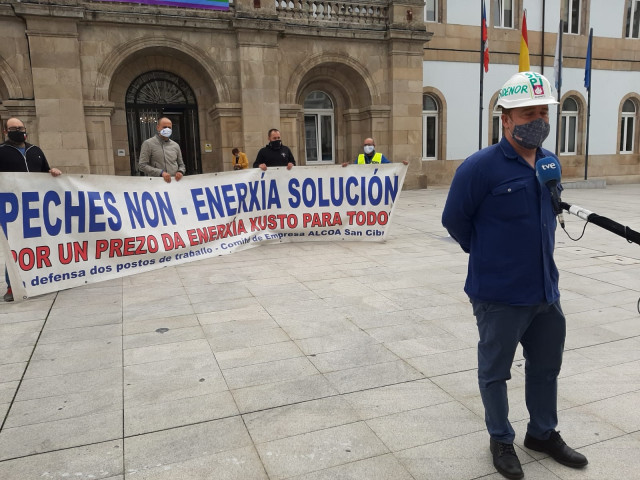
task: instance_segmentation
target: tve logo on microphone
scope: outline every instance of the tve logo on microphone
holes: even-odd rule
[[[557,168],[555,162],[547,164],[541,164],[541,168],[542,170],[555,169]]]

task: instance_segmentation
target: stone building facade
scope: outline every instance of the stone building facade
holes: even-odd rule
[[[31,142],[41,145],[53,164],[68,173],[133,175],[141,142],[155,133],[155,121],[164,114],[174,121],[174,139],[181,145],[189,174],[231,170],[231,149],[238,146],[252,160],[267,140],[267,129],[278,127],[299,164],[321,166],[355,160],[365,137],[374,136],[378,149],[393,161],[409,160],[405,188],[448,184],[460,163],[478,148],[495,142],[502,136],[495,106],[499,87],[517,70],[523,11],[527,10],[531,69],[552,77],[559,19],[575,19],[564,38],[564,75],[560,115],[551,107],[551,134],[544,147],[555,150],[557,125],[573,121],[572,141],[559,153],[565,178],[581,178],[589,165],[589,177],[604,177],[610,182],[640,182],[640,25],[640,0],[512,0],[486,0],[491,70],[484,76],[482,110],[479,116],[480,0],[233,0],[228,12],[101,0],[0,0],[0,120],[16,115],[26,122]],[[582,84],[589,27],[594,27],[593,60],[594,92],[590,110],[591,131],[587,142],[588,95]]]
[[[396,161],[411,160],[406,187],[420,186],[421,104],[424,43],[430,38],[423,25],[423,0],[390,0],[282,2],[259,0],[236,0],[227,12],[84,0],[0,1],[0,117],[18,116],[26,122],[30,141],[41,146],[53,165],[68,173],[134,175],[140,142],[155,132],[155,121],[167,114],[174,122],[174,138],[180,143],[190,173],[231,170],[231,148],[240,147],[252,160],[267,140],[268,128],[279,127],[284,143],[291,148],[299,164],[318,165],[352,161],[360,151],[364,137],[374,136],[379,150]]]

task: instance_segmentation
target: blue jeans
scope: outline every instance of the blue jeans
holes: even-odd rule
[[[501,443],[514,443],[515,433],[508,419],[509,408],[506,382],[511,378],[510,371],[518,343],[522,343],[525,360],[525,397],[530,419],[527,428],[527,434],[539,439],[547,439],[557,425],[557,378],[561,368],[566,330],[566,321],[559,302],[529,306],[515,306],[486,302],[472,301],[480,338],[478,345],[478,381],[485,412],[485,422],[491,438]]]
[[[9,276],[8,275],[8,271],[5,265],[5,278],[8,289],[9,288],[11,287],[10,282]]]

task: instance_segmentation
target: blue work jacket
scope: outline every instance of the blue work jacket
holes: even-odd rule
[[[442,223],[451,235],[469,255],[468,272],[464,290],[472,300],[502,303],[513,305],[534,305],[542,303],[553,303],[559,299],[558,271],[553,258],[555,239],[556,219],[553,210],[549,190],[538,182],[535,171],[523,158],[519,156],[504,136],[499,143],[481,150],[467,158],[457,170],[452,182],[442,217]],[[536,154],[536,161],[541,158],[554,155],[549,151],[539,148]]]

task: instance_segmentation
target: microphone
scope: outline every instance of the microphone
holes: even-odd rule
[[[565,225],[562,213],[560,194],[558,189],[558,185],[561,179],[561,168],[557,159],[549,156],[550,157],[545,157],[537,161],[535,166],[537,178],[541,185],[543,185],[547,187],[550,193],[553,210],[557,217],[558,221],[564,230]]]

